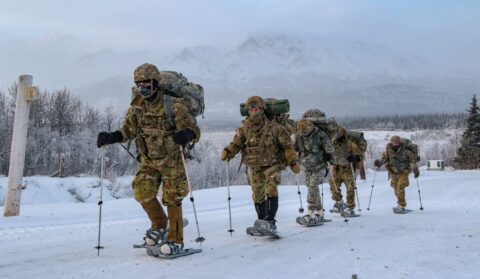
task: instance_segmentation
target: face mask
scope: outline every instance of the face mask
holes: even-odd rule
[[[151,88],[145,87],[140,87],[139,90],[140,96],[141,94],[144,98],[145,97],[149,96],[152,91]]]

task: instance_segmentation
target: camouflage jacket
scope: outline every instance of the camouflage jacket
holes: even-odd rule
[[[295,148],[299,154],[299,160],[303,167],[308,169],[317,166],[326,167],[326,163],[327,163],[324,159],[324,154],[326,153],[333,154],[334,150],[330,137],[323,131],[316,127],[315,127],[311,134],[307,136],[302,136],[297,134],[295,140]]]
[[[176,160],[180,159],[180,149],[178,145],[173,142],[172,136],[175,131],[184,129],[188,129],[194,132],[195,136],[194,142],[198,142],[200,135],[200,131],[195,120],[189,113],[186,107],[175,99],[173,103],[174,120],[176,129],[169,124],[166,117],[163,99],[163,94],[160,94],[154,101],[150,102],[145,101],[141,96],[134,98],[124,120],[123,126],[121,130],[124,142],[136,137],[136,142],[137,150],[141,156],[145,156],[151,159],[162,159],[167,158]]]
[[[225,148],[232,154],[236,154],[241,151],[243,158],[243,162],[249,167],[262,167],[278,165],[288,165],[297,160],[297,155],[295,151],[289,134],[286,128],[273,121],[268,120],[264,115],[263,124],[259,127],[255,127],[248,116],[237,130],[232,142]]]
[[[416,156],[412,152],[407,149],[403,143],[399,147],[397,150],[394,150],[392,144],[388,143],[380,161],[382,165],[387,163],[387,169],[395,173],[400,173],[406,170],[411,171],[412,167],[416,166]]]
[[[361,152],[360,152],[358,147],[352,140],[347,137],[346,138],[343,142],[336,141],[338,140],[333,141],[333,143],[334,151],[332,155],[333,163],[335,165],[340,165],[344,166],[346,165],[350,165],[350,163],[347,159],[348,156],[353,155],[361,155]]]

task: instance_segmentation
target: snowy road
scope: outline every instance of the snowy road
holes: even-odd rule
[[[134,199],[109,200],[104,203],[102,234],[102,245],[106,248],[96,257],[98,208],[96,204],[70,203],[23,205],[20,217],[0,218],[0,278],[229,278],[350,278],[354,273],[360,278],[477,278],[480,274],[480,188],[480,171],[432,172],[423,171],[420,179],[424,211],[420,211],[416,185],[413,179],[407,190],[408,207],[416,211],[406,215],[394,215],[391,209],[395,204],[394,193],[388,185],[386,173],[382,172],[377,175],[370,212],[366,210],[372,181],[358,183],[363,216],[350,219],[347,226],[341,217],[327,214],[333,221],[320,227],[304,228],[295,223],[299,204],[295,186],[281,186],[280,209],[278,215],[278,225],[282,240],[272,240],[247,236],[244,231],[254,221],[255,215],[250,199],[250,189],[246,186],[232,187],[233,236],[228,233],[228,211],[225,187],[194,192],[201,232],[206,239],[203,245],[204,253],[169,261],[150,257],[142,250],[132,248],[132,244],[140,241],[149,223]],[[190,201],[184,200],[185,216],[191,221],[185,232],[186,246],[199,246],[193,240],[197,236]],[[333,204],[325,184],[325,201],[327,210]],[[302,186],[302,198],[306,197],[306,188]]]

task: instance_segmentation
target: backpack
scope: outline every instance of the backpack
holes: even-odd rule
[[[346,134],[347,138],[351,139],[357,146],[362,154],[366,152],[368,143],[364,137],[364,133],[362,132],[356,131],[352,131],[348,130]]]
[[[180,102],[186,106],[190,114],[194,117],[198,117],[199,115],[203,115],[205,107],[204,100],[204,91],[201,85],[188,81],[187,78],[180,73],[173,71],[161,71],[159,84],[163,87],[166,87],[168,94],[165,94],[165,104],[167,119],[172,126],[174,126],[173,102],[173,97],[180,99]]]
[[[324,116],[319,116],[321,117],[303,117],[303,119],[306,119],[310,121],[317,127],[321,130],[325,132],[330,138],[334,137],[338,129],[338,125],[335,119],[333,118],[328,118]]]
[[[409,150],[413,154],[416,159],[417,162],[421,161],[420,160],[418,145],[413,143],[412,142],[410,139],[405,138],[401,138],[402,143],[408,151]]]

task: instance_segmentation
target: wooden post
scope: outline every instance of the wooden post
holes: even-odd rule
[[[59,156],[59,177],[63,178],[64,176],[64,166],[65,154],[63,153],[62,152]]]
[[[27,138],[28,122],[30,106],[30,102],[38,98],[38,89],[32,86],[33,76],[29,75],[23,75],[19,77],[19,84],[17,92],[14,122],[9,169],[8,182],[8,188],[4,206],[4,217],[14,216],[18,216],[20,211],[21,187],[24,168],[26,142]]]

